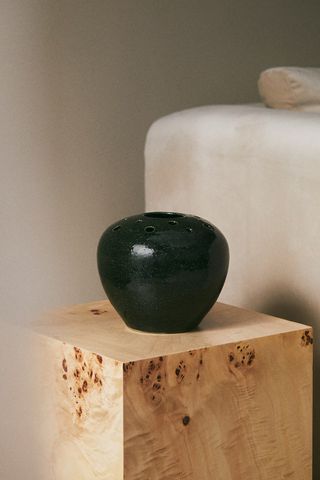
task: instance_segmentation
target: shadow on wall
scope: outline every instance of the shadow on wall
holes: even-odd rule
[[[287,288],[281,290],[277,289],[278,290],[269,292],[263,296],[268,299],[259,306],[259,310],[265,313],[312,326],[314,330],[314,337],[317,341],[320,332],[317,323],[319,324],[319,312],[310,304],[310,300],[306,296],[298,295]],[[320,412],[318,406],[320,403],[320,355],[316,355],[314,359],[314,385],[313,406],[313,423],[314,427],[313,434],[313,479],[320,479],[320,464],[318,456],[320,449]]]

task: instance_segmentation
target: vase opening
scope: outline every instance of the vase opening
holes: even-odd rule
[[[203,225],[207,228],[211,230],[214,230],[213,226],[207,223],[203,223]]]
[[[146,226],[144,230],[146,231],[144,232],[151,233],[155,231],[155,227],[153,226]]]
[[[179,213],[171,212],[147,212],[149,213],[144,213],[144,216],[154,218],[174,218],[183,217],[184,215]]]

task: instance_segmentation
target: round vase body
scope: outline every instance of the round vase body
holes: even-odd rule
[[[123,219],[110,226],[103,234],[99,242],[97,254],[98,268],[102,284],[109,300],[128,326],[134,329],[150,332],[165,333],[175,333],[188,331],[195,328],[217,300],[223,286],[227,274],[229,261],[229,251],[227,241],[219,229],[205,220],[195,216],[171,212],[149,212]]]

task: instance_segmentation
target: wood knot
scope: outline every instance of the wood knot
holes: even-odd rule
[[[245,344],[241,345],[237,345],[235,351],[230,352],[228,355],[228,361],[229,365],[230,365],[238,369],[238,368],[243,367],[247,367],[252,365],[254,361],[256,356],[254,348],[251,348],[249,344]]]
[[[313,338],[310,331],[308,330],[306,330],[302,336],[301,339],[301,344],[304,346],[312,345],[313,343]]]
[[[68,370],[67,363],[66,359],[64,358],[62,362],[62,367],[65,373],[66,371],[66,374]]]
[[[190,417],[187,415],[183,417],[182,420],[183,425],[186,426],[190,423]]]

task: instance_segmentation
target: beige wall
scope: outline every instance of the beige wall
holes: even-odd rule
[[[103,295],[96,272],[95,255],[97,241],[104,227],[119,217],[144,209],[143,162],[143,149],[146,130],[154,119],[172,111],[200,104],[256,101],[256,80],[260,70],[271,65],[281,64],[317,65],[320,34],[317,20],[320,7],[314,2],[273,1],[265,2],[247,1],[237,2],[150,0],[62,1],[2,0],[1,7],[1,135],[1,221],[3,225],[0,287],[3,294],[2,309],[22,322],[29,313],[52,305],[86,301]]]
[[[154,119],[172,111],[197,105],[211,103],[256,101],[256,79],[260,70],[268,66],[283,64],[317,65],[320,35],[319,22],[320,4],[315,1],[271,0],[267,2],[248,1],[162,0],[64,0],[1,0],[0,5],[0,83],[1,127],[0,200],[1,244],[0,269],[1,319],[24,323],[38,311],[56,305],[88,301],[103,295],[96,272],[95,259],[96,244],[103,228],[117,218],[144,209],[143,149],[146,130]],[[17,395],[16,384],[22,377],[14,367],[10,370],[2,363],[8,378],[6,398],[0,398],[6,413],[0,448],[0,476],[2,480],[21,478],[28,459],[32,458],[24,445],[29,445],[28,428],[19,427],[19,435],[8,435],[21,419],[18,406],[12,409],[12,396]],[[21,342],[10,347],[7,339],[6,352],[21,348]],[[8,357],[1,346],[0,356]],[[29,464],[30,478],[35,479]],[[22,449],[26,456],[16,454]],[[11,405],[12,417],[7,416]]]

